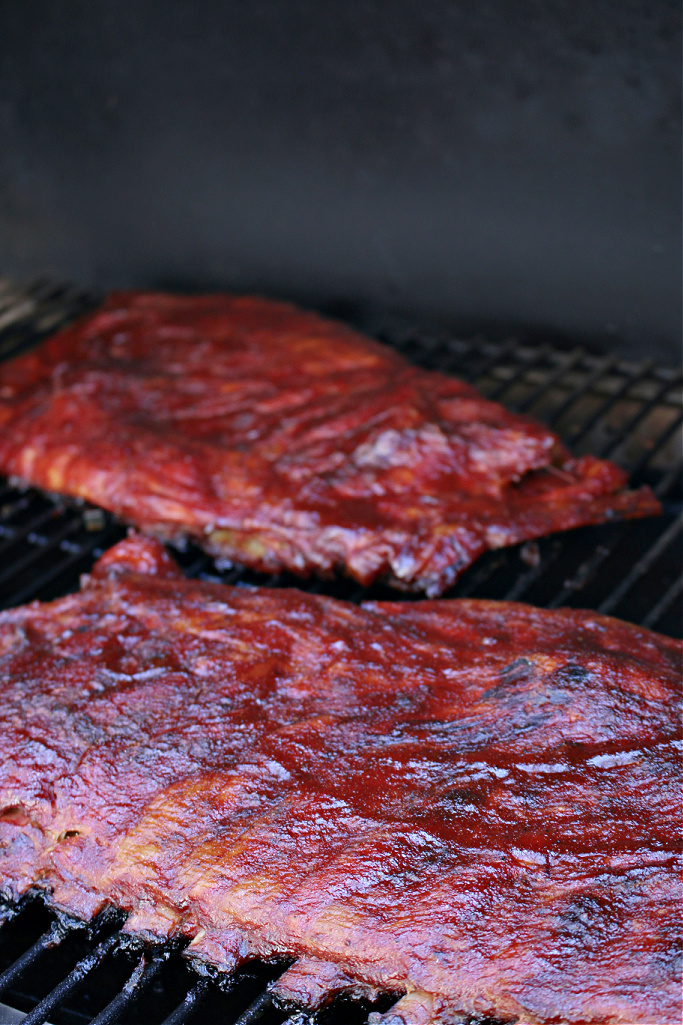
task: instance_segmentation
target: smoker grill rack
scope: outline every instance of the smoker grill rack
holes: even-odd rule
[[[446,334],[426,334],[396,321],[360,325],[422,366],[456,374],[476,385],[486,396],[549,423],[578,455],[587,452],[615,459],[631,473],[634,484],[650,484],[664,505],[662,517],[585,528],[486,554],[462,576],[448,595],[523,600],[545,607],[568,605],[597,609],[678,637],[682,631],[683,503],[681,465],[682,396],[680,371],[643,362],[628,362],[583,350],[453,337]],[[142,949],[120,932],[120,921],[110,917],[89,927],[60,917],[35,896],[7,909],[6,921],[0,928],[0,999],[12,1008],[0,1008],[0,1024],[21,1019],[8,1016],[29,1011],[28,1025],[50,1021],[53,1025],[162,1023],[166,1025],[219,1022],[240,1025],[363,1025],[371,1011],[370,1005],[339,999],[316,1016],[275,1006],[267,986],[286,966],[259,964],[221,979],[198,975],[183,960],[178,948]],[[74,589],[97,557],[125,534],[125,528],[101,509],[36,492],[0,478],[0,609],[36,598],[48,599]],[[72,287],[40,281],[18,291],[0,280],[0,360],[22,350],[95,304],[97,298]],[[287,574],[267,576],[237,567],[222,569],[191,544],[174,555],[188,575],[226,583],[293,586],[354,601],[397,597],[396,592],[378,585],[366,590],[349,580],[304,582]],[[388,1009],[390,997],[374,1009]]]
[[[372,1011],[386,1011],[395,1000],[388,996],[372,1004],[343,999],[317,1014],[280,1006],[267,988],[287,967],[287,962],[271,965],[258,961],[232,973],[199,974],[182,959],[180,946],[151,948],[122,932],[123,917],[111,911],[88,925],[53,911],[35,894],[7,910],[4,924],[0,924],[0,1002],[0,1023],[21,1021],[28,1025],[86,1025],[293,1025],[364,1025]],[[486,1025],[485,1019],[470,1019],[473,1025]]]

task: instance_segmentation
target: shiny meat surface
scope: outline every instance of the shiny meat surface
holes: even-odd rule
[[[365,585],[382,578],[394,586],[438,596],[485,550],[616,516],[643,516],[660,511],[650,490],[626,491],[626,475],[613,464],[589,456],[574,460],[552,432],[533,420],[510,413],[459,380],[410,366],[397,352],[338,324],[283,304],[260,299],[217,296],[183,298],[152,294],[114,293],[100,311],[61,332],[39,348],[0,367],[0,470],[49,490],[82,497],[108,509],[146,533],[178,541],[191,536],[213,555],[267,571],[289,570],[302,575],[345,572]]]
[[[357,606],[297,591],[233,588],[184,579],[159,543],[134,536],[109,550],[76,595],[0,613],[0,883],[15,897],[35,885],[52,890],[55,904],[87,919],[108,902],[130,911],[127,929],[160,937],[186,935],[189,954],[227,970],[253,957],[289,957],[295,962],[278,983],[279,995],[314,1007],[338,992],[402,992],[405,1022],[454,1022],[462,1011],[528,1022],[679,1023],[681,643],[616,620],[577,610],[543,611],[519,604],[463,600]]]

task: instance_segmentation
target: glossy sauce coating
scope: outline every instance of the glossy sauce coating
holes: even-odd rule
[[[461,1011],[529,1022],[679,1022],[681,643],[610,618],[574,610],[545,611],[518,604],[467,600],[354,605],[295,591],[236,588],[185,580],[157,542],[133,537],[106,553],[79,594],[0,614],[0,881],[15,897],[34,885],[52,889],[55,903],[87,919],[107,902],[130,910],[128,929],[164,937],[180,933],[192,938],[189,954],[228,969],[254,956],[296,959],[278,984],[281,995],[315,1006],[339,991],[404,993],[405,1022],[453,1022]]]
[[[284,304],[253,298],[120,293],[111,295],[101,310],[62,331],[39,348],[0,367],[0,470],[52,491],[83,497],[108,509],[145,532],[176,541],[191,535],[213,555],[271,572],[284,568],[303,575],[345,572],[365,585],[381,578],[398,587],[438,596],[485,550],[611,517],[657,514],[660,506],[649,490],[625,491],[626,475],[613,464],[588,456],[574,460],[551,431],[529,418],[514,415],[457,379],[411,366],[396,352],[339,324]]]

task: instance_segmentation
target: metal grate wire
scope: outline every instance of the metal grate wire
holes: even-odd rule
[[[543,607],[573,606],[597,609],[678,637],[683,633],[683,511],[681,434],[683,404],[681,371],[644,362],[628,362],[578,349],[523,345],[512,339],[499,343],[416,332],[410,325],[388,323],[360,324],[422,366],[457,374],[477,386],[485,395],[550,424],[578,455],[587,452],[614,458],[632,475],[634,485],[650,484],[665,505],[662,517],[579,529],[487,554],[465,573],[448,595],[526,600]],[[234,1025],[361,1025],[369,1019],[370,1006],[339,999],[317,1016],[286,1010],[275,1005],[267,986],[286,966],[261,965],[218,978],[198,976],[183,960],[179,949],[141,949],[120,931],[120,920],[110,918],[87,925],[64,920],[34,899],[9,909],[0,931],[0,1024],[23,1019],[29,1025],[105,1025],[179,1025],[218,1022]],[[107,512],[0,480],[0,609],[36,598],[48,599],[73,590],[100,554],[126,533]],[[0,280],[0,360],[25,348],[94,305],[94,297],[69,286],[40,281],[19,290]],[[361,588],[351,581],[302,581],[285,574],[266,576],[238,567],[222,571],[199,549],[191,546],[175,554],[187,575],[230,583],[259,583],[271,586],[296,586],[354,601],[397,596],[386,587]]]

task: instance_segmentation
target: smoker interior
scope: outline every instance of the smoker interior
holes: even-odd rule
[[[549,608],[565,605],[599,610],[677,637],[683,633],[681,426],[683,418],[680,371],[644,361],[630,362],[580,349],[454,337],[443,331],[433,333],[406,321],[375,316],[353,324],[401,350],[413,362],[462,377],[511,409],[530,413],[552,426],[577,454],[589,452],[615,460],[630,472],[634,485],[649,483],[664,505],[661,517],[580,529],[485,555],[462,576],[447,596],[521,600]],[[144,949],[120,934],[120,920],[110,916],[87,927],[56,915],[37,897],[6,908],[0,932],[0,1002],[0,1025],[12,1021],[67,1023],[231,1023],[351,1025],[368,1021],[370,1006],[341,999],[314,1017],[273,1005],[267,984],[287,966],[258,964],[225,977],[200,976],[184,962],[178,948]],[[0,608],[56,596],[77,588],[79,577],[106,548],[125,535],[125,528],[103,511],[17,487],[0,478]],[[96,298],[73,288],[41,281],[20,290],[0,282],[0,360],[31,344],[95,304]],[[398,596],[386,587],[361,588],[352,581],[302,581],[287,575],[265,576],[236,567],[220,573],[209,558],[192,546],[174,553],[188,575],[232,584],[247,583],[300,587],[353,601]],[[383,1010],[391,1004],[390,998],[373,1009]]]

